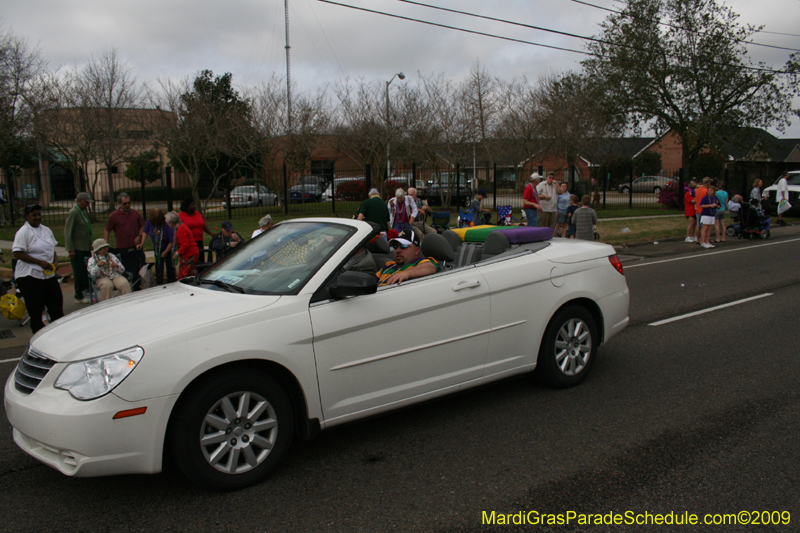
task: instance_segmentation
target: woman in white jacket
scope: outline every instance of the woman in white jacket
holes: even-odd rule
[[[406,230],[411,231],[414,221],[418,215],[416,203],[412,200],[407,201],[405,192],[402,188],[398,188],[395,194],[395,198],[389,199],[388,206],[390,217],[390,226],[400,233]]]

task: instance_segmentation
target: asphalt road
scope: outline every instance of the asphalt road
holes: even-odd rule
[[[473,531],[500,529],[536,531],[800,531],[800,471],[797,440],[800,428],[800,360],[800,231],[781,230],[768,241],[735,242],[707,251],[685,243],[627,249],[622,255],[631,292],[631,326],[603,347],[591,375],[580,387],[553,391],[519,378],[322,433],[316,440],[295,446],[284,465],[269,480],[233,494],[210,493],[192,486],[170,467],[162,475],[72,479],[31,460],[14,445],[6,418],[0,417],[0,513],[3,531]],[[731,526],[579,525],[576,518],[566,526],[482,525],[483,512],[534,518],[544,513],[610,514],[696,514],[702,522],[704,514],[773,511],[789,511],[790,524]],[[661,325],[656,322],[753,297],[759,298]],[[4,381],[15,365],[0,362],[0,376]],[[0,360],[19,356],[18,349],[0,353]]]

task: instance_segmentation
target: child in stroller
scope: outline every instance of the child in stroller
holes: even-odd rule
[[[741,202],[741,207],[737,212],[732,210],[733,223],[727,227],[726,232],[727,236],[737,236],[740,238],[769,238],[770,234],[770,217],[762,208],[757,200],[752,199],[749,204],[743,201],[737,196]]]

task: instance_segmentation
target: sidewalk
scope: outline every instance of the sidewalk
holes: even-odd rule
[[[7,348],[20,347],[20,357],[23,350],[32,336],[32,334],[29,322],[21,325],[19,320],[11,320],[6,318],[0,313],[0,349]],[[61,288],[63,296],[63,311],[65,316],[81,309],[89,307],[89,304],[79,304],[74,302],[74,287],[71,281],[62,284]]]

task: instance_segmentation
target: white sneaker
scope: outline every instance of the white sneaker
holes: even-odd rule
[[[691,237],[686,237],[685,240],[685,242],[689,243],[693,242],[693,238]]]
[[[714,246],[709,243],[701,243],[701,247],[705,249],[712,248],[714,248]]]

